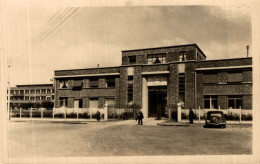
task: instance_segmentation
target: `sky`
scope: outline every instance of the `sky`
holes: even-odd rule
[[[6,43],[8,57],[12,59],[12,65],[10,69],[10,80],[11,86],[26,84],[34,84],[53,83],[49,80],[54,77],[54,70],[59,70],[89,68],[96,67],[98,63],[100,67],[115,66],[121,65],[121,51],[124,50],[179,45],[196,43],[206,55],[208,59],[218,59],[246,57],[246,45],[252,46],[250,4],[215,6],[202,5],[194,6],[131,6],[131,5],[107,7],[81,7],[76,10],[75,14],[66,21],[43,40],[37,38],[37,34],[45,34],[40,32],[47,28],[52,19],[60,13],[68,11],[68,5],[60,4],[40,3],[26,3],[22,0],[16,1],[6,1],[5,14],[7,45]],[[71,12],[78,8],[71,8]]]

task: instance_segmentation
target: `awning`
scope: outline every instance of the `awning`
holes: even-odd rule
[[[82,80],[74,80],[73,87],[74,88],[81,88],[82,86],[82,82],[83,84]]]

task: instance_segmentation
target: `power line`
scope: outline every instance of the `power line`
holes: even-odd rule
[[[65,9],[52,23],[48,25],[47,26],[46,30],[43,30],[37,37],[33,38],[32,42],[37,42],[38,39],[38,41],[40,40],[42,36],[47,35],[45,34],[49,32],[48,31],[52,28],[62,19],[63,19],[63,17],[73,8],[69,8],[69,7]]]
[[[32,38],[34,38],[32,40],[36,39],[38,35],[39,36],[43,31],[44,30],[47,28],[48,28],[48,24],[51,24],[56,16],[60,13],[60,10],[61,12],[63,8],[59,9],[59,10],[55,15],[50,18],[46,24],[41,30],[34,34],[33,34]]]
[[[60,23],[50,31],[50,29],[46,35],[44,35],[46,36],[42,38],[38,43],[34,44],[34,46],[38,45],[40,43],[45,39],[51,34],[58,28],[68,19],[72,16],[73,16],[73,15],[79,8],[78,6],[75,10],[70,13],[69,14],[66,18],[61,21],[61,23]]]

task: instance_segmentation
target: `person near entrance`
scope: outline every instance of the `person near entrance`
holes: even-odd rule
[[[138,119],[138,125],[143,125],[143,121],[142,120],[144,117],[142,112],[140,111],[138,114],[138,115],[136,119],[136,122]]]
[[[190,124],[193,124],[194,113],[192,109],[190,107],[189,112],[189,118]]]
[[[96,116],[97,121],[100,121],[100,113],[101,112],[97,111]]]

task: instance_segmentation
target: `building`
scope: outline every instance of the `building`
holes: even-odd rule
[[[122,110],[127,108],[133,106],[142,110],[145,117],[164,117],[168,109],[176,109],[178,103],[182,104],[182,107],[186,109],[190,108],[221,109],[233,108],[252,109],[252,57],[212,60],[206,60],[206,56],[200,48],[195,44],[183,45],[142,49],[130,50],[122,51],[122,65],[115,67],[103,67],[82,69],[66,70],[55,70],[55,87],[56,91],[55,102],[55,107],[67,106],[69,108],[102,108],[106,102],[109,105]]]
[[[12,104],[15,106],[20,106],[21,104],[30,103],[40,103],[44,101],[49,101],[54,102],[54,88],[53,84],[34,84],[32,85],[16,85],[16,87],[11,87],[10,90],[10,104]]]

